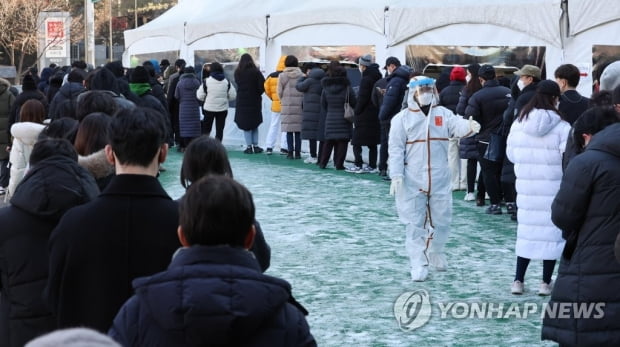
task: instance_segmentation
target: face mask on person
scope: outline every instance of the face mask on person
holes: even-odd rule
[[[466,77],[466,83],[469,83],[471,79],[471,75],[468,74]]]
[[[519,89],[520,90],[522,91],[525,87],[525,82],[524,84],[523,80],[519,80],[517,83],[517,85]]]
[[[432,101],[433,97],[433,93],[427,92],[423,92],[425,93],[420,93],[418,96],[418,102],[420,106],[424,106],[429,105]]]

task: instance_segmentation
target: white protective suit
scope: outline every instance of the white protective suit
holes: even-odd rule
[[[452,213],[451,177],[448,162],[448,140],[452,137],[466,137],[476,134],[472,129],[479,125],[475,122],[464,119],[443,106],[437,106],[438,99],[436,89],[428,116],[423,113],[414,98],[414,88],[409,91],[408,106],[392,118],[388,144],[390,176],[393,181],[402,179],[402,185],[395,193],[396,207],[400,221],[406,224],[406,250],[410,259],[412,281],[424,281],[428,274],[428,263],[437,270],[445,270],[447,264],[443,252],[448,236]]]

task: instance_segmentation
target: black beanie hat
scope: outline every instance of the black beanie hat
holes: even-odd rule
[[[148,72],[145,67],[141,66],[138,66],[134,68],[134,69],[131,76],[131,82],[134,83],[149,83],[149,76]]]
[[[543,80],[538,83],[537,90],[538,93],[548,95],[559,97],[561,94],[560,88],[556,82],[551,80]]]
[[[31,75],[25,75],[22,81],[22,90],[35,90],[38,88],[37,87],[33,78]]]

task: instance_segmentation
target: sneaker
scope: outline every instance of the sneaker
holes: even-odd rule
[[[288,154],[288,150],[286,149],[281,149],[280,151],[280,155],[286,155]]]
[[[507,213],[513,215],[513,214],[516,215],[517,211],[517,207],[515,203],[513,202],[506,202],[506,207]]]
[[[261,147],[257,146],[252,145],[254,146],[252,146],[253,150],[253,153],[258,154],[258,153],[262,153],[264,151]]]
[[[363,173],[363,171],[362,167],[357,166],[353,166],[353,167],[346,168],[346,172],[353,173]]]
[[[548,284],[543,281],[540,286],[538,293],[539,296],[548,296],[551,294],[553,287],[553,281],[552,281]]]
[[[520,295],[523,294],[524,290],[524,283],[521,282],[517,280],[516,280],[512,283],[511,288],[511,293],[516,295]]]
[[[254,152],[252,146],[247,146],[247,147],[244,151],[243,153],[248,154],[253,154]]]
[[[473,201],[475,200],[475,196],[473,192],[469,192],[465,195],[464,200],[465,201]]]
[[[377,173],[379,172],[377,168],[373,168],[368,166],[365,166],[363,169],[363,173],[367,173],[372,174]]]
[[[6,193],[6,188],[2,187],[0,187],[0,196],[3,195],[7,194]]]
[[[500,206],[501,205],[493,204],[486,209],[486,213],[489,214],[496,215],[500,215],[502,214],[502,210]]]
[[[311,164],[316,164],[317,162],[317,158],[315,157],[307,157],[304,161],[304,163]]]
[[[265,154],[270,155],[274,154],[273,153],[273,149],[271,148],[266,148],[265,153]]]

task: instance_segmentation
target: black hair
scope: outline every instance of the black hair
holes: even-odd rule
[[[609,106],[613,105],[612,96],[612,95],[611,91],[605,90],[601,90],[598,92],[596,92],[591,95],[589,105],[590,107],[597,106]]]
[[[346,72],[345,68],[341,66],[341,64],[337,61],[330,61],[328,68],[327,75],[330,77],[341,77],[346,76]]]
[[[112,118],[107,114],[100,112],[96,112],[88,115],[80,122],[75,138],[74,145],[79,155],[86,156],[103,149],[108,142],[108,131]]]
[[[113,96],[103,91],[95,91],[97,90],[88,92],[82,94],[77,105],[75,114],[78,121],[80,121],[89,114],[97,112],[102,112],[111,116],[115,114],[118,108]]]
[[[580,71],[575,65],[571,64],[562,64],[555,70],[554,75],[556,79],[565,79],[570,87],[574,88],[578,85],[580,78]]]
[[[223,67],[219,62],[213,62],[209,64],[209,71],[212,72],[219,72],[223,73],[224,72]]]
[[[193,140],[186,149],[184,155],[180,173],[180,178],[181,184],[184,188],[188,188],[192,183],[207,175],[224,175],[232,178],[233,176],[226,149],[218,139],[203,135]]]
[[[593,135],[602,130],[609,125],[616,123],[620,121],[618,114],[612,107],[606,106],[596,106],[586,110],[575,122],[574,121],[572,134],[574,143],[577,149],[582,151],[585,144],[582,134],[586,134]]]
[[[84,70],[87,68],[87,64],[82,60],[76,60],[71,63],[71,67],[78,68]]]
[[[60,138],[43,138],[36,142],[30,154],[29,161],[30,166],[34,166],[41,161],[55,155],[65,156],[77,162],[78,156],[72,144],[68,140]]]
[[[228,245],[232,247],[242,247],[255,218],[255,208],[251,193],[242,185],[229,177],[219,175],[205,176],[191,185],[182,199],[179,206],[180,212],[180,224],[187,241],[191,245],[205,245],[209,246],[222,245]]]
[[[479,80],[479,76],[478,73],[480,66],[479,64],[475,63],[469,65],[466,70],[470,73],[471,77],[471,79],[467,83],[465,87],[465,89],[470,97],[476,92],[482,88],[482,86]]]
[[[90,90],[105,90],[114,92],[116,95],[120,95],[121,91],[118,84],[117,78],[114,74],[110,69],[104,67],[95,73],[90,82],[89,86]]]
[[[159,149],[166,141],[167,130],[164,115],[153,109],[141,107],[137,107],[133,109],[122,109],[113,118],[109,128],[109,143],[120,164],[129,164],[147,167],[153,160]]]
[[[175,67],[183,69],[185,67],[186,63],[187,62],[183,59],[177,59],[175,62]]]
[[[285,67],[298,67],[298,59],[293,55],[287,55],[284,62]]]
[[[521,121],[528,118],[529,113],[534,109],[538,109],[551,110],[557,113],[561,116],[560,112],[559,112],[555,106],[555,100],[558,96],[536,92],[530,100],[523,108],[518,116],[518,120]]]
[[[39,135],[39,139],[46,138],[58,138],[65,139],[73,143],[75,139],[78,128],[79,123],[76,119],[67,117],[63,117],[52,121],[43,130]]]
[[[235,70],[234,75],[236,80],[238,80],[239,74],[240,72],[248,70],[258,70],[258,69],[253,60],[250,54],[246,53],[244,53],[241,57],[236,69]]]

